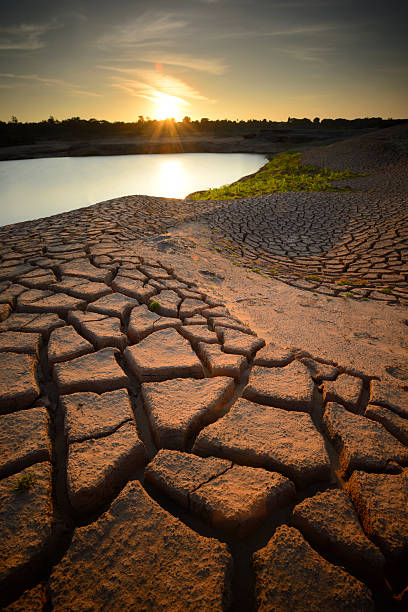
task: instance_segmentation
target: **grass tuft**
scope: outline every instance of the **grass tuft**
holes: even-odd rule
[[[361,176],[348,170],[342,171],[334,171],[324,168],[306,165],[301,163],[301,153],[291,152],[276,155],[257,173],[233,184],[198,192],[188,197],[194,200],[218,200],[240,198],[276,192],[307,191],[350,191],[350,189],[332,185],[333,181],[341,180]]]
[[[320,281],[321,279],[322,278],[318,275],[311,274],[307,276],[306,279],[312,281]]]
[[[160,303],[156,300],[152,300],[149,305],[148,309],[152,312],[157,313],[160,309]]]
[[[35,477],[33,473],[26,473],[17,480],[13,489],[15,493],[20,494],[33,488],[35,480]]]

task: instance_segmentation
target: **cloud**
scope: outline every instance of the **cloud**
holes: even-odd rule
[[[122,48],[127,49],[140,47],[155,46],[164,42],[168,37],[172,37],[175,33],[179,34],[179,31],[189,25],[186,20],[178,17],[171,13],[154,14],[150,13],[145,13],[137,19],[127,24],[113,27],[110,33],[105,34],[98,39],[97,45],[102,48]]]
[[[185,54],[173,54],[163,52],[165,53],[157,54],[155,56],[149,55],[139,58],[139,61],[154,63],[156,63],[159,59],[161,64],[165,65],[178,66],[216,75],[223,75],[226,71],[227,67],[220,59],[214,58],[209,58],[197,57]]]
[[[106,66],[99,67],[114,72],[112,87],[121,89],[130,95],[147,99],[151,101],[155,101],[163,95],[167,95],[177,98],[179,102],[188,105],[190,104],[189,100],[198,100],[210,103],[214,102],[180,79],[164,73],[158,70],[129,69]]]
[[[95,97],[99,97],[101,95],[96,93],[85,90],[75,84],[69,82],[62,79],[57,79],[46,77],[41,77],[35,74],[30,74],[22,75],[10,73],[0,73],[0,79],[9,79],[22,82],[26,81],[36,82],[46,85],[44,86],[60,87],[67,90],[73,94],[83,95]],[[1,84],[0,87],[8,88],[10,84]]]
[[[44,35],[49,31],[57,27],[55,21],[41,24],[27,24],[23,23],[18,25],[6,27],[0,27],[0,50],[37,50],[45,47],[46,45],[43,39]]]
[[[264,38],[283,37],[314,36],[324,34],[331,34],[335,29],[336,31],[340,28],[338,24],[314,24],[309,26],[292,27],[273,30],[251,30],[251,29],[231,31],[226,31],[217,33],[212,37],[219,38],[246,38],[253,37]]]

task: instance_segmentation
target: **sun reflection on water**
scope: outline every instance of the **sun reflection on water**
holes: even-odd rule
[[[178,161],[169,160],[162,163],[157,179],[158,186],[160,193],[166,193],[170,197],[180,197],[180,187],[184,179],[184,174],[182,164]]]

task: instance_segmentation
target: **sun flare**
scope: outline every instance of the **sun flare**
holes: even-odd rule
[[[161,93],[157,95],[155,102],[156,106],[155,111],[155,117],[159,120],[163,120],[169,118],[173,118],[177,121],[182,120],[182,112],[180,107],[183,103],[183,100],[177,97],[166,94]]]

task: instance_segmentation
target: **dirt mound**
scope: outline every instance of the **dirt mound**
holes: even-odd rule
[[[341,170],[350,169],[356,172],[365,172],[395,164],[404,160],[408,163],[408,123],[391,127],[322,147],[316,147],[303,153],[303,161],[308,164],[327,167],[334,170]]]

